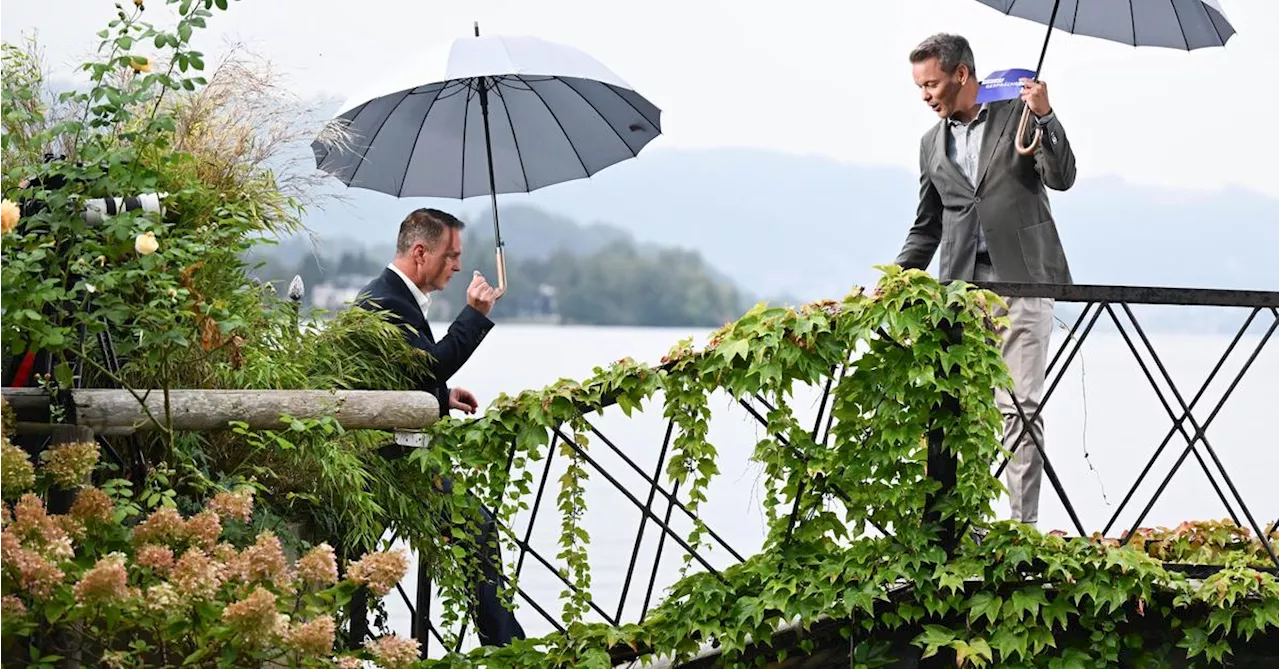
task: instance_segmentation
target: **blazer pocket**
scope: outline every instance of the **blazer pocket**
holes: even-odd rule
[[[1055,223],[1051,220],[1018,229],[1017,233],[1029,273],[1035,282],[1053,283],[1066,273],[1066,264],[1065,257]]]

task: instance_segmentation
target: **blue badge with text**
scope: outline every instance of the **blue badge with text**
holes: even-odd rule
[[[1022,85],[1019,80],[1023,78],[1033,79],[1035,75],[1034,71],[1023,69],[1010,69],[994,72],[981,81],[977,98],[979,104],[996,101],[1020,98]]]

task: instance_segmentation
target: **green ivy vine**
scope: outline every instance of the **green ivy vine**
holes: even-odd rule
[[[412,456],[426,473],[454,472],[462,489],[487,490],[501,498],[499,517],[508,525],[532,489],[531,463],[543,457],[557,434],[555,455],[568,463],[558,489],[562,575],[582,593],[591,591],[586,558],[589,538],[580,526],[590,429],[584,418],[615,404],[628,415],[660,396],[663,415],[676,429],[664,485],[677,489],[695,514],[717,469],[716,448],[708,441],[709,395],[722,391],[735,400],[764,399],[764,431],[752,454],[764,466],[769,529],[762,553],[719,573],[688,573],[688,556],[679,580],[641,625],[586,624],[587,596],[565,589],[563,613],[568,632],[424,662],[424,666],[611,666],[615,657],[686,659],[712,642],[726,665],[753,663],[787,652],[767,648],[774,631],[789,624],[833,624],[850,644],[854,666],[885,666],[906,647],[926,657],[944,653],[961,666],[1162,666],[1176,655],[1217,663],[1229,657],[1233,643],[1276,631],[1276,575],[1260,568],[1265,555],[1244,529],[1221,527],[1144,532],[1143,539],[1124,547],[1101,537],[1073,540],[993,519],[993,503],[1002,489],[990,466],[1005,455],[992,389],[1012,384],[990,329],[997,296],[964,283],[941,284],[922,272],[885,267],[877,290],[793,309],[759,306],[715,333],[702,351],[683,340],[653,369],[627,358],[595,371],[593,378],[500,398],[477,420],[446,419],[433,428],[434,447]],[[796,387],[821,384],[831,379],[830,435],[803,425],[787,405]],[[957,457],[956,485],[946,491],[927,475],[927,433],[941,429],[944,447]],[[1211,578],[1198,582],[1160,562],[1176,557],[1226,565]],[[980,544],[968,535],[949,551],[940,544],[942,524],[967,522],[987,531]],[[705,545],[705,526],[696,522],[686,541],[696,549]],[[1166,634],[1155,636],[1134,621],[1160,620]],[[459,509],[476,503],[454,494]]]

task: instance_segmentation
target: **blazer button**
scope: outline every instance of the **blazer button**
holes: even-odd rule
[[[974,203],[977,204],[981,202],[981,198],[979,197],[975,197],[974,199]]]

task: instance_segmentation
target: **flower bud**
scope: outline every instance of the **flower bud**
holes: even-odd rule
[[[140,255],[149,255],[155,252],[158,248],[158,243],[153,232],[148,231],[137,236],[135,240],[135,251]]]

